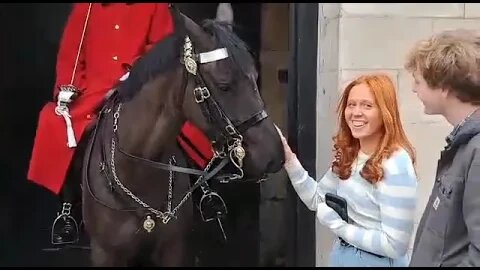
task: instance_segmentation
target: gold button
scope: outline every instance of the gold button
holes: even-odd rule
[[[113,56],[113,60],[117,61],[118,59],[118,57],[117,56]]]
[[[117,30],[120,28],[118,24],[117,24],[113,27]]]

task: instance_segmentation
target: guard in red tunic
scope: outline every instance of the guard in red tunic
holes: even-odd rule
[[[128,68],[157,42],[173,32],[173,20],[167,3],[75,3],[65,26],[57,57],[56,74],[56,81],[53,93],[54,102],[48,102],[41,110],[27,179],[46,188],[55,194],[63,195],[63,208],[57,219],[63,215],[64,227],[56,228],[58,233],[52,233],[52,243],[75,242],[78,237],[78,226],[72,226],[72,222],[77,224],[70,214],[73,201],[72,192],[67,190],[69,185],[64,185],[76,147],[86,128],[96,117],[96,112],[108,92],[116,87],[117,83],[128,76]],[[193,130],[190,136],[208,142],[196,128],[189,125],[184,129]],[[211,158],[211,150],[207,145],[206,158]]]

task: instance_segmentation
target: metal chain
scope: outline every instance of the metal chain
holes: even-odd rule
[[[169,173],[169,184],[168,197],[167,201],[168,203],[167,208],[167,212],[171,213],[171,207],[173,195],[172,193],[173,191],[173,186],[172,188],[174,178],[174,174],[173,170],[170,170]],[[175,157],[174,155],[170,158],[169,163],[171,165],[175,165],[176,163]]]
[[[116,147],[115,136],[113,136],[111,142],[111,168],[113,177],[116,184],[130,197],[136,202],[156,215],[157,217],[161,218],[164,224],[167,224],[172,217],[176,217],[175,215],[179,208],[189,199],[192,194],[192,191],[187,192],[184,196],[180,202],[174,209],[170,211],[173,194],[172,193],[173,175],[170,169],[168,203],[168,210],[165,212],[155,209],[146,203],[136,196],[127,188],[122,184],[118,177],[116,173],[115,158],[115,151]],[[119,113],[122,107],[122,103],[120,103],[114,115],[114,123],[113,128],[114,134],[118,129],[118,125]],[[216,159],[216,156],[214,156],[207,165],[204,171],[209,171],[212,165]],[[202,180],[204,176],[202,174],[197,180],[194,185],[198,184]]]
[[[192,191],[190,191],[186,193],[184,197],[178,205],[172,211],[171,213],[174,217],[178,210],[189,198],[192,194]],[[210,169],[210,168],[216,159],[216,157],[214,156],[207,165],[204,171],[209,171]],[[197,185],[204,177],[202,174],[193,185]],[[202,189],[203,191],[203,188]]]
[[[149,210],[157,216],[165,220],[168,216],[167,212],[163,213],[163,212],[156,209],[155,209],[146,203],[144,202],[136,196],[127,188],[122,184],[118,177],[116,172],[115,159],[115,153],[116,143],[114,139],[115,138],[112,138],[111,145],[112,145],[111,150],[111,162],[110,160],[111,169],[114,180],[119,187],[129,196],[136,202],[141,205],[145,208]]]

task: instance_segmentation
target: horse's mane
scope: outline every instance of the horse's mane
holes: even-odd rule
[[[118,92],[122,101],[127,101],[134,97],[142,88],[143,85],[159,74],[172,70],[179,65],[186,31],[183,19],[179,11],[173,8],[172,15],[174,22],[174,32],[170,35],[157,43],[145,54],[134,63],[130,72],[128,79],[119,85]],[[240,72],[246,75],[250,70],[248,69],[255,65],[252,55],[246,43],[241,40],[235,33],[228,28],[228,24],[209,19],[202,22],[202,28],[214,36],[218,47],[225,47],[229,54],[228,60],[232,61],[231,66],[234,72]]]
[[[183,21],[177,10],[172,10],[172,15],[174,23],[174,32],[154,45],[151,49],[136,61],[132,66],[128,79],[119,85],[118,90],[122,101],[127,101],[134,97],[142,88],[143,85],[159,74],[172,70],[180,64],[179,60],[182,52],[180,48],[183,48],[183,44],[185,35],[185,29]]]

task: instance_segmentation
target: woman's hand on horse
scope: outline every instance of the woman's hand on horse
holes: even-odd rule
[[[288,163],[296,158],[296,156],[293,152],[288,144],[288,143],[282,132],[278,127],[276,124],[275,126],[281,139],[283,145],[285,156],[285,163]]]

